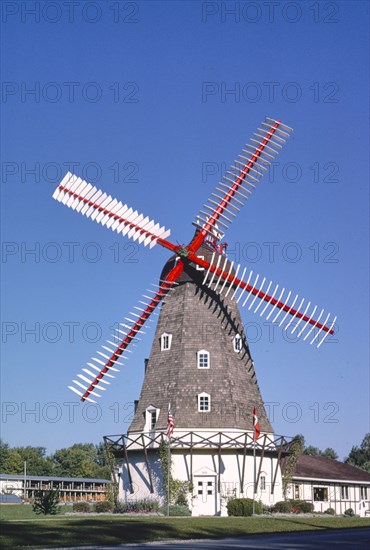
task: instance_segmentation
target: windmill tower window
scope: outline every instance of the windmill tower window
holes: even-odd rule
[[[202,267],[198,265],[196,265],[196,270],[199,271],[204,271],[204,267]],[[199,258],[203,260],[204,260],[204,256],[203,255],[199,255],[198,258]]]
[[[197,367],[203,369],[209,369],[210,367],[210,355],[208,351],[204,350],[201,350],[197,352]]]
[[[163,351],[170,350],[172,341],[172,334],[167,333],[163,333],[161,336],[160,340],[161,346],[161,351]]]
[[[151,430],[155,428],[157,418],[156,411],[151,411],[150,414],[150,428]]]
[[[265,476],[261,476],[260,483],[260,487],[262,491],[266,490],[266,478]]]
[[[146,409],[145,419],[146,421],[146,431],[148,431],[155,430],[156,426],[156,424],[160,410],[160,409],[153,407],[155,406],[151,406]]]
[[[198,412],[210,412],[211,408],[211,399],[210,395],[204,392],[198,395]]]
[[[236,334],[233,340],[234,350],[236,353],[240,352],[242,348],[242,337],[238,334]]]

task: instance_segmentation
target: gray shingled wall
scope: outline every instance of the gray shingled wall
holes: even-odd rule
[[[245,430],[252,430],[252,418],[253,406],[257,407],[262,432],[274,432],[266,415],[249,351],[248,344],[244,336],[242,323],[236,303],[228,298],[221,299],[218,294],[201,286],[204,274],[196,270],[190,263],[180,280],[180,284],[172,291],[162,306],[136,413],[128,431],[139,431],[144,430],[146,408],[151,405],[161,409],[156,428],[162,429],[166,428],[168,403],[171,403],[176,428],[192,429],[207,428],[224,430],[234,428]],[[198,412],[197,394],[205,392],[211,395],[211,412]],[[201,369],[197,368],[197,351],[203,349],[210,352],[210,369]],[[161,351],[160,338],[164,332],[172,334],[172,344],[170,350]],[[236,333],[243,335],[243,350],[239,353],[234,352],[233,339]],[[204,245],[198,253],[211,260],[210,250]],[[166,265],[162,273],[162,278],[174,263],[172,258]]]

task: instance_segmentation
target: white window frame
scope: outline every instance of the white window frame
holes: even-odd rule
[[[349,500],[349,486],[347,485],[342,485],[341,488],[341,500]]]
[[[236,334],[233,340],[233,343],[234,351],[239,354],[242,349],[242,338],[240,334]],[[239,344],[240,348],[238,350],[238,346]]]
[[[196,270],[199,271],[204,271],[205,268],[196,264]],[[200,255],[198,255],[198,259],[199,258],[203,260],[204,260],[204,256]]]
[[[210,367],[210,353],[206,350],[199,350],[197,353],[197,367],[200,369],[209,369]],[[207,366],[201,366],[201,358],[202,356],[206,356],[207,358]]]
[[[145,427],[146,425],[145,431],[154,431],[156,428],[156,424],[159,415],[160,409],[153,406],[150,406],[146,409],[145,414]],[[153,413],[155,413],[155,422],[153,427],[153,425]]]
[[[367,500],[367,486],[360,486],[360,500]]]
[[[165,332],[161,335],[160,340],[161,351],[167,351],[171,349],[172,339],[172,334]],[[164,344],[168,343],[167,344],[167,345]]]
[[[204,392],[198,394],[197,398],[198,404],[198,412],[206,413],[211,411],[211,397],[208,393]],[[207,409],[201,408],[204,406],[203,404],[205,399],[208,399],[208,407]]]
[[[262,477],[261,475],[260,482],[260,487],[261,491],[265,491],[266,489],[266,477],[264,474]]]

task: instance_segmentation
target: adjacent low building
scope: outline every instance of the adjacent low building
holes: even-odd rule
[[[370,474],[356,467],[322,456],[301,455],[298,459],[287,496],[290,499],[304,500],[313,503],[315,512],[324,512],[329,508],[334,509],[336,514],[342,514],[350,508],[357,514],[363,516],[370,514]],[[284,463],[281,468],[284,469]]]
[[[66,502],[89,501],[100,501],[105,500],[107,487],[111,482],[111,480],[90,478],[69,478],[63,477],[22,475],[4,474],[0,474],[0,493],[4,495],[15,495],[25,500],[30,500],[34,498],[37,491],[58,489],[61,501]]]

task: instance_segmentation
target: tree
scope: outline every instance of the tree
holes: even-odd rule
[[[53,470],[55,475],[67,477],[83,477],[110,478],[109,467],[103,464],[104,460],[101,447],[89,443],[87,444],[75,444],[71,447],[57,450],[52,457],[54,468]]]
[[[9,445],[0,438],[0,472],[4,472],[4,463],[7,458],[9,451]]]
[[[1,473],[10,474],[22,474],[24,470],[24,461],[17,449],[8,449],[1,462]]]
[[[59,502],[59,494],[58,490],[53,489],[46,491],[37,491],[35,494],[35,500],[33,506],[33,511],[37,514],[52,515],[56,515],[59,511],[57,506]]]
[[[317,447],[312,446],[308,446],[304,448],[303,454],[313,456],[322,456],[330,458],[335,460],[338,459],[338,455],[335,450],[331,448],[327,448],[323,451],[322,451]]]
[[[0,469],[1,473],[12,474],[22,474],[24,470],[24,462],[27,462],[27,474],[32,475],[50,475],[52,470],[52,463],[51,458],[46,456],[46,449],[43,447],[34,447],[30,446],[24,447],[17,447],[11,448],[8,444],[3,441],[0,441]]]
[[[51,458],[46,456],[46,447],[36,447],[28,446],[26,447],[19,447],[15,449],[19,454],[22,458],[22,460],[27,462],[27,475],[36,475],[40,476],[52,474],[52,462]]]
[[[364,438],[360,446],[353,446],[345,462],[352,465],[364,470],[370,473],[370,433],[367,433]]]
[[[283,477],[283,481],[282,486],[284,498],[286,498],[289,486],[292,482],[294,471],[299,457],[302,454],[305,447],[304,444],[304,436],[299,434],[294,437],[289,446],[289,453],[286,460],[285,465]]]
[[[91,443],[83,444],[76,444],[68,448],[57,450],[52,456],[46,456],[46,449],[43,447],[35,447],[29,446],[12,448],[5,442],[0,439],[0,472],[7,474],[22,474],[24,470],[24,462],[27,461],[27,475],[48,476],[52,475],[64,477],[77,477],[110,479],[110,471],[104,445],[102,443],[95,445]]]
[[[326,448],[322,453],[321,451],[321,456],[327,457],[333,459],[333,460],[337,460],[338,459],[338,455],[334,449],[332,448]]]
[[[313,456],[319,456],[321,453],[320,449],[317,447],[312,446],[308,446],[304,448],[303,454]]]

